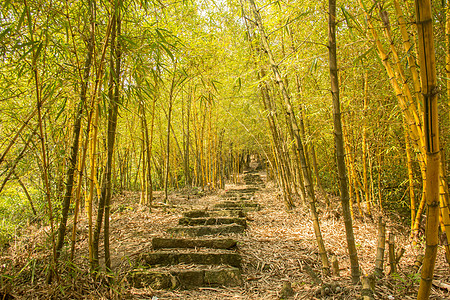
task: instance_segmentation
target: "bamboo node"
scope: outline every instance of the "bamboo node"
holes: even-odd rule
[[[440,92],[440,90],[439,86],[431,86],[430,88],[430,92],[428,93],[423,93],[421,94],[425,97],[427,97],[431,98],[439,94]]]
[[[439,206],[439,201],[434,201],[430,203],[427,205],[430,207],[435,207]]]
[[[416,19],[415,24],[420,25],[418,24],[422,25],[427,23],[431,23],[432,21],[432,19],[430,18],[428,19],[421,20],[417,20]]]

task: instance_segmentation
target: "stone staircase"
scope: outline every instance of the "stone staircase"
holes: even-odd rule
[[[245,185],[241,188],[234,188],[226,190],[219,197],[219,202],[213,205],[211,209],[193,210],[184,213],[178,222],[178,226],[167,229],[168,237],[152,238],[152,251],[140,255],[136,268],[128,274],[128,281],[135,288],[149,287],[156,290],[161,289],[189,289],[199,287],[222,286],[239,286],[243,284],[241,273],[241,257],[238,250],[236,237],[244,232],[247,227],[246,213],[249,211],[260,210],[260,205],[253,201],[254,194],[265,185],[259,174],[245,172],[243,178]]]

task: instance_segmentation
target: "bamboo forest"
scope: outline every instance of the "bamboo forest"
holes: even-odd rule
[[[412,0],[292,0],[2,0],[0,10],[0,299],[380,299],[397,300],[450,299],[450,200],[449,196],[450,118],[450,1]]]

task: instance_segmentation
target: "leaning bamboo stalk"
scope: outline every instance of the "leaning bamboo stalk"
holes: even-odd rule
[[[416,66],[416,61],[411,53],[413,48],[411,44],[408,32],[406,26],[406,22],[404,18],[403,13],[398,0],[394,0],[394,5],[401,34],[403,42],[404,49],[407,54],[407,59],[412,78],[415,94],[416,101],[417,105],[418,113],[420,113],[420,107],[421,109],[420,100],[420,94],[421,90],[419,77]]]
[[[272,99],[270,95],[267,81],[263,80],[266,76],[265,71],[263,66],[259,67],[257,61],[258,61],[254,54],[261,52],[259,47],[254,48],[252,40],[253,36],[251,32],[255,29],[252,25],[251,29],[246,17],[244,20],[249,38],[249,42],[253,60],[255,67],[261,69],[257,74],[257,78],[260,82],[261,98],[264,109],[268,112],[266,116],[272,136],[271,142],[277,173],[276,171],[278,181],[281,185],[283,199],[288,210],[292,209],[294,207],[294,203],[292,199],[292,193],[288,179],[289,168],[288,164],[289,160],[286,153],[281,145],[283,140],[282,135],[279,131],[279,122],[277,116],[276,107],[273,103]],[[303,204],[306,204],[306,197],[303,183],[300,172],[295,172],[297,176],[297,182],[299,185],[301,193],[300,195]],[[296,167],[300,169],[299,157],[296,152],[294,155]],[[239,2],[244,13],[245,13],[244,7],[242,1]],[[294,184],[294,189],[297,187]]]
[[[29,136],[24,145],[21,151],[17,157],[14,160],[9,167],[9,171],[5,177],[1,185],[0,186],[0,194],[3,189],[10,178],[15,172],[16,167],[19,162],[23,157],[27,150],[30,143],[34,138],[35,134],[36,134],[38,129],[39,124]]]
[[[11,139],[9,144],[8,145],[5,149],[0,157],[0,165],[4,160],[6,156],[12,147],[20,136],[22,132],[28,125],[28,124],[33,117],[38,113],[37,109],[36,107],[28,117],[27,117],[22,125],[17,131],[13,138]]]
[[[411,231],[413,231],[414,226],[414,222],[416,214],[416,205],[415,201],[414,184],[414,175],[412,162],[411,151],[411,147],[410,143],[409,132],[405,121],[404,119],[405,141],[405,148],[407,160],[408,178],[408,185],[410,201],[411,224]]]
[[[320,228],[315,202],[315,197],[313,183],[312,185],[309,169],[305,157],[303,144],[299,132],[299,130],[292,107],[291,100],[272,53],[268,41],[267,35],[263,26],[261,17],[254,1],[255,0],[249,0],[250,5],[257,25],[260,32],[261,43],[266,53],[277,84],[278,84],[282,96],[285,103],[285,107],[290,119],[288,126],[291,136],[295,139],[302,166],[302,170],[304,175],[305,187],[308,193],[308,199],[310,203],[310,211],[316,238],[322,263],[323,270],[325,274],[329,274],[330,267],[326,250]]]
[[[396,72],[394,73],[397,77],[397,81],[400,85],[404,93],[407,102],[407,106],[414,118],[415,126],[421,129],[420,112],[416,106],[415,108],[412,94],[408,84],[408,81],[403,70],[403,66],[401,64],[401,60],[399,56],[393,40],[389,24],[384,23],[383,32],[385,36],[388,41],[390,50],[393,57],[394,65]],[[380,14],[386,17],[385,22],[389,23],[388,13],[380,7]],[[423,147],[423,141],[419,138],[419,147]],[[420,97],[417,93],[415,97]],[[414,84],[418,84],[418,82],[413,82]]]
[[[374,40],[377,50],[377,52],[388,75],[390,84],[393,88],[397,98],[400,106],[404,113],[414,137],[415,141],[419,144],[419,149],[423,151],[422,145],[424,145],[423,134],[422,128],[417,125],[421,124],[419,117],[417,113],[412,107],[412,103],[406,99],[403,90],[399,84],[398,79],[391,65],[388,60],[388,56],[385,51],[380,39],[376,31],[374,26],[371,21],[371,16],[364,10],[367,19],[369,30]],[[360,6],[364,9],[364,5],[360,2]]]
[[[28,191],[28,190],[23,182],[19,176],[14,172],[15,177],[25,194],[30,204],[31,210],[32,208],[33,214],[36,218],[37,217],[37,213],[32,199]]]
[[[421,200],[417,209],[411,233],[411,237],[413,240],[414,245],[417,241],[419,230],[421,218],[423,212],[425,207],[426,201],[425,193],[426,187],[426,178],[422,178],[422,187]]]

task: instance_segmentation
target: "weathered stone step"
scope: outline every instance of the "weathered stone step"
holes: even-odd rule
[[[235,224],[228,225],[216,225],[194,226],[188,226],[190,227],[183,226],[179,226],[166,229],[168,233],[191,236],[198,236],[217,235],[238,234],[243,233],[245,229],[243,226]]]
[[[228,239],[195,239],[173,238],[152,238],[152,245],[153,249],[172,248],[200,248],[223,249],[231,249],[236,247],[237,242],[236,240],[227,238]]]
[[[208,217],[192,218],[182,217],[184,218],[180,218],[178,224],[181,225],[187,226],[204,225],[211,225],[232,224],[237,224],[243,226],[245,229],[247,226],[246,219],[244,218],[228,217]]]
[[[262,185],[265,185],[263,180],[261,179],[257,180],[259,179],[244,179],[245,184],[248,185],[255,185],[253,186],[258,187]]]
[[[140,264],[147,266],[167,266],[181,264],[217,265],[227,265],[239,268],[241,267],[241,257],[239,254],[225,250],[214,250],[214,252],[192,252],[168,250],[162,250],[155,252],[145,253],[140,256]]]
[[[127,279],[132,286],[136,288],[142,288],[149,287],[154,290],[167,289],[188,289],[197,287],[220,286],[226,286],[230,287],[243,285],[240,269],[233,267],[222,267],[224,266],[210,268],[202,267],[184,269],[174,266],[169,268],[136,269],[129,274]]]
[[[248,187],[244,188],[230,189],[225,191],[225,194],[230,193],[250,194],[252,194],[261,189],[258,188],[256,187]]]
[[[233,209],[235,210],[215,210],[211,211],[205,210],[194,210],[186,212],[183,213],[183,216],[187,218],[199,218],[204,217],[202,218],[213,217],[237,217],[241,218],[246,217],[246,214],[241,210],[237,210]]]
[[[245,192],[244,193],[240,192],[229,192],[229,191],[222,194],[221,193],[221,197],[236,197],[251,198],[254,194],[254,192],[249,193]]]
[[[254,197],[253,196],[245,195],[221,195],[220,197],[225,200],[235,201],[244,200],[250,200]]]
[[[237,209],[255,210],[259,210],[260,209],[260,205],[257,203],[250,202],[236,201],[222,201],[222,202],[215,204],[214,207],[217,208]]]

